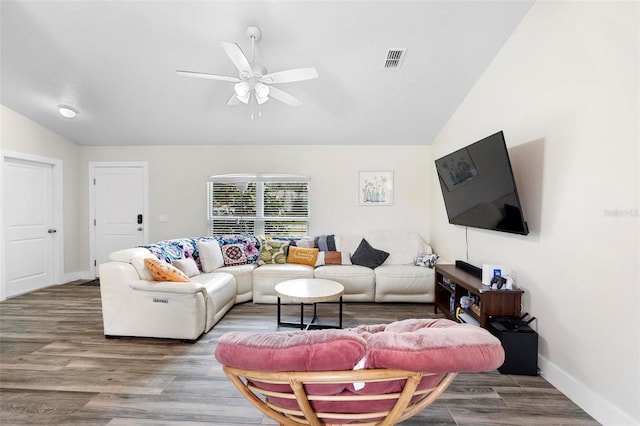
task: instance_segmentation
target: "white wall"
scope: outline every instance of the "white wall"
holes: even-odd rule
[[[470,264],[497,263],[509,265],[517,271],[518,284],[525,289],[524,309],[538,318],[540,368],[547,379],[603,424],[640,424],[639,267],[639,133],[639,2],[537,2],[436,139],[432,148],[435,159],[503,128],[507,140],[519,190],[531,231],[529,236],[517,236],[468,228]],[[432,168],[431,236],[433,245],[448,259],[465,259],[465,228],[448,225],[436,174]]]
[[[10,151],[62,160],[63,164],[63,200],[64,220],[63,224],[64,234],[64,279],[68,280],[80,278],[81,272],[87,270],[80,248],[86,248],[86,239],[82,239],[85,230],[79,228],[78,223],[82,209],[79,200],[79,158],[80,152],[78,146],[57,134],[3,105],[0,105],[0,118],[2,124],[0,130],[0,146],[2,150]]]
[[[207,234],[206,205],[206,178],[211,175],[228,173],[259,172],[292,173],[311,177],[311,216],[310,235],[328,233],[357,233],[374,230],[415,230],[425,238],[429,237],[428,205],[431,177],[428,170],[432,155],[428,146],[238,146],[184,146],[118,147],[82,147],[82,164],[92,161],[147,161],[149,165],[150,197],[150,242],[179,237],[202,235]],[[357,178],[359,170],[394,170],[394,204],[390,206],[357,206]],[[169,223],[159,223],[159,215],[169,215]],[[81,180],[86,181],[87,170],[83,170]]]

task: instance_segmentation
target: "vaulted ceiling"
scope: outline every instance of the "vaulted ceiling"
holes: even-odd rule
[[[78,144],[83,145],[266,144],[430,144],[528,11],[532,1],[106,1],[1,1],[1,103]],[[304,103],[297,108],[272,100],[255,109],[252,121],[250,105],[226,106],[226,102],[233,93],[233,83],[180,76],[175,71],[179,69],[234,76],[239,73],[223,50],[220,40],[235,41],[249,57],[252,44],[244,32],[249,24],[260,27],[263,38],[256,43],[256,59],[271,72],[302,67],[316,67],[318,79],[279,85]],[[384,65],[388,48],[407,48],[401,68],[385,69]],[[74,120],[61,117],[56,109],[59,104],[69,104],[81,112]]]

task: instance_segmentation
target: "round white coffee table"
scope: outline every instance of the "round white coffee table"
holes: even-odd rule
[[[278,326],[293,327],[298,327],[302,329],[337,328],[342,328],[342,296],[344,292],[343,285],[335,281],[324,279],[308,278],[306,279],[298,279],[283,281],[275,286],[275,290],[278,297],[277,306],[277,316]],[[339,306],[339,325],[315,324],[317,309],[317,303],[336,301],[338,299]],[[281,301],[287,303],[300,303],[300,322],[298,323],[281,321]],[[313,317],[305,326],[304,315],[304,308],[305,304],[313,304]]]

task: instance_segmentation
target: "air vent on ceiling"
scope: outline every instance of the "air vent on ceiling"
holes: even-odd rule
[[[407,48],[391,48],[387,50],[387,52],[384,67],[386,69],[400,69],[405,57],[406,52]]]

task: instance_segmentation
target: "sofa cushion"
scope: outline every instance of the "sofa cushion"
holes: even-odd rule
[[[203,272],[208,273],[224,266],[225,263],[220,245],[217,240],[199,240],[197,244],[201,264]]]
[[[134,247],[136,248],[131,248],[119,250],[110,253],[108,258],[110,262],[111,261],[130,263],[134,257],[141,256],[147,256],[151,253],[147,249],[140,247]]]
[[[375,302],[400,302],[409,300],[413,300],[417,303],[432,303],[434,296],[434,269],[411,265],[390,265],[385,263],[374,270],[375,276]]]
[[[351,262],[356,265],[364,266],[373,269],[383,264],[385,260],[389,257],[389,253],[374,248],[363,238],[360,244],[351,257]]]
[[[262,250],[259,256],[258,265],[273,264],[282,264],[286,263],[287,259],[287,251],[289,247],[290,243],[287,241],[269,240],[265,240],[262,246]]]
[[[172,265],[160,260],[149,257],[144,259],[144,263],[149,270],[156,281],[186,282],[191,280],[181,271]]]
[[[144,259],[148,258],[157,259],[152,253],[145,249],[140,249],[145,251],[147,253],[140,255],[136,256],[130,259],[130,263],[135,269],[141,279],[152,281],[155,280],[150,270],[146,267]]]
[[[416,257],[420,254],[431,254],[431,248],[422,238],[417,232],[407,231],[379,231],[366,233],[363,237],[373,246],[390,254],[384,264],[414,264]]]
[[[193,258],[189,257],[189,258],[180,259],[172,261],[171,265],[172,265],[184,273],[188,277],[192,277],[200,274],[197,264]]]
[[[304,265],[315,266],[318,255],[319,250],[316,248],[302,248],[294,246],[289,247],[286,263],[302,264]]]

